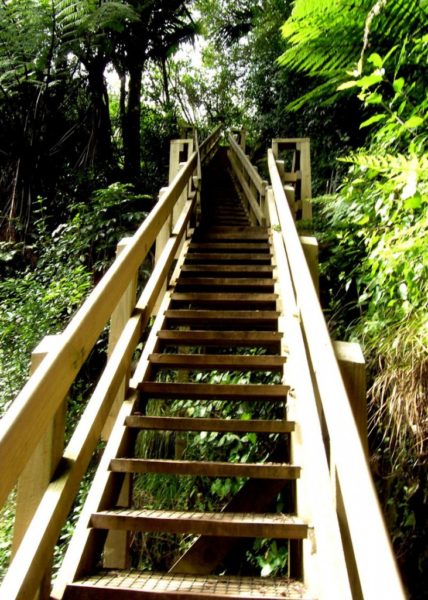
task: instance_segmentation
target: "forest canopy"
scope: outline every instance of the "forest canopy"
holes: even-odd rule
[[[323,303],[333,336],[362,343],[368,364],[371,462],[399,561],[408,582],[419,581],[428,559],[422,532],[428,489],[424,476],[427,464],[428,320],[428,208],[428,0],[103,0],[4,0],[0,5],[0,294],[2,309],[0,316],[0,411],[4,413],[27,376],[30,353],[44,335],[60,331],[114,257],[117,240],[137,226],[156,202],[158,191],[166,182],[170,138],[179,137],[182,128],[191,124],[205,134],[216,125],[247,128],[251,159],[265,169],[266,151],[273,137],[311,137],[316,218],[311,226],[321,243]],[[416,584],[411,597],[419,598]]]

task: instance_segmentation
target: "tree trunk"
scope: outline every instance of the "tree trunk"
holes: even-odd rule
[[[88,77],[91,99],[91,132],[86,159],[86,162],[98,164],[104,167],[111,167],[113,156],[112,146],[111,123],[109,109],[109,102],[107,89],[104,74],[106,62],[104,57],[97,57],[86,65],[89,77]]]
[[[129,88],[127,109],[124,124],[125,126],[123,136],[125,175],[130,182],[138,182],[140,171],[140,129],[141,101],[142,65],[133,65],[129,70]]]

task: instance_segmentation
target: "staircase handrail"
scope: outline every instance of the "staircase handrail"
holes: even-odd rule
[[[314,286],[284,190],[273,152],[268,150],[268,164],[274,198],[281,228],[283,243],[286,251],[302,325],[326,423],[335,464],[363,595],[366,600],[377,600],[381,598],[403,600],[405,596],[398,570],[370,471],[339,368],[330,336]]]
[[[266,211],[265,206],[267,182],[263,180],[257,170],[236,140],[234,134],[228,133],[229,151],[229,156],[234,177],[242,189],[244,197],[244,203],[251,217],[260,225],[264,225]]]
[[[118,256],[59,337],[59,341],[54,350],[48,353],[40,365],[24,386],[0,422],[0,507],[4,503],[63,401],[79,371],[99,337],[120,299],[148,254],[158,234],[184,190],[196,172],[198,155],[195,150],[165,191],[161,198],[132,237],[126,247]],[[201,145],[200,150],[204,158],[210,154],[219,140],[220,128],[216,128]]]

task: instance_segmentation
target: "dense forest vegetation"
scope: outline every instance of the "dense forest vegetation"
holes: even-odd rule
[[[428,3],[424,0],[144,0],[4,0],[0,5],[0,337],[0,413],[5,412],[27,376],[30,353],[45,334],[59,332],[113,258],[117,241],[135,228],[156,201],[158,190],[166,181],[170,139],[179,136],[182,125],[191,124],[204,133],[217,124],[247,128],[251,157],[263,169],[271,137],[311,137],[315,203],[314,230],[321,244],[323,303],[334,337],[361,342],[368,363],[371,465],[398,559],[412,598],[423,598],[422,573],[427,570],[426,521],[427,482],[428,297],[428,95]],[[4,567],[9,553],[10,507],[3,515],[0,536],[0,561]],[[73,399],[77,413],[87,390],[83,383]],[[273,552],[271,562],[281,559]]]

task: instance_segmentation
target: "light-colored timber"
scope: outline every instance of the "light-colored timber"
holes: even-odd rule
[[[236,433],[241,432],[276,433],[289,433],[295,430],[295,423],[290,421],[283,420],[243,419],[235,419],[203,418],[167,417],[132,415],[126,418],[126,426],[132,428],[154,430],[189,431],[203,431],[232,432]]]
[[[215,369],[220,370],[256,370],[281,371],[286,361],[285,357],[278,356],[258,355],[253,356],[239,355],[174,354],[157,353],[150,356],[150,360],[152,364],[160,368],[187,368],[195,370]]]
[[[131,459],[121,458],[119,459],[113,459],[110,464],[110,470],[115,472],[128,473],[161,473],[181,475],[198,475],[210,477],[250,477],[258,479],[296,479],[300,474],[300,467],[277,463],[232,463],[217,461],[192,461],[157,459],[141,459],[135,458]]]
[[[182,324],[198,324],[200,327],[204,326],[211,326],[217,323],[224,327],[228,326],[233,328],[246,326],[256,330],[259,329],[264,329],[268,326],[275,328],[277,324],[277,320],[280,315],[279,311],[268,311],[264,310],[252,311],[239,311],[225,310],[220,313],[214,310],[171,309],[168,309],[165,313],[166,318],[171,322],[178,322]]]
[[[274,283],[273,279],[251,278],[203,277],[181,277],[177,282],[176,289],[189,288],[193,289],[204,288],[219,288],[227,290],[230,289],[236,289],[240,290],[244,289],[254,291],[262,289],[266,289],[273,292]]]
[[[283,336],[282,332],[274,331],[250,331],[246,330],[240,331],[215,331],[181,330],[163,330],[158,333],[158,338],[165,343],[196,346],[200,345],[211,346],[241,346],[277,348],[280,343]]]
[[[211,252],[204,253],[198,252],[190,253],[185,260],[187,264],[198,262],[202,263],[206,262],[209,263],[215,263],[219,262],[240,264],[241,263],[253,263],[270,264],[271,260],[269,253],[243,253],[241,252],[231,253],[229,249],[229,253]]]
[[[68,587],[64,600],[97,600],[101,597],[106,600],[137,600],[141,598],[149,600],[194,600],[198,598],[218,600],[276,600],[280,597],[284,600],[316,600],[307,591],[302,583],[282,578],[266,578],[248,577],[244,578],[226,576],[220,579],[214,576],[176,575],[168,575],[155,573],[123,572],[110,572],[103,571],[93,576],[87,577],[72,584]]]
[[[203,534],[216,536],[243,537],[264,537],[280,539],[301,539],[306,538],[308,530],[307,524],[295,516],[283,514],[225,513],[142,510],[111,510],[92,514],[90,521],[91,526],[97,529],[110,529],[147,532],[160,531],[179,534],[184,533],[189,533],[197,535]]]
[[[201,145],[196,135],[171,142],[169,183],[160,191],[158,203],[133,236],[125,241],[119,256],[47,354],[0,424],[0,499],[4,500],[25,468],[25,486],[21,486],[18,515],[13,559],[0,587],[0,598],[15,600],[210,598],[303,598],[315,600],[403,600],[405,596],[381,516],[366,461],[365,369],[360,348],[354,345],[331,342],[317,296],[318,275],[316,239],[299,236],[293,219],[311,219],[309,139],[275,139],[267,158],[272,187],[264,181],[245,153],[245,131],[231,133],[228,150],[219,147],[221,131],[218,127]],[[110,319],[109,353],[71,439],[64,444],[64,427],[55,422],[69,388]],[[106,445],[73,536],[51,591],[50,584],[54,547],[104,432]],[[254,537],[287,549],[286,578],[242,578],[210,573],[240,573],[242,560],[254,549]],[[154,250],[154,269],[139,298],[135,297],[135,285]],[[155,478],[179,492],[154,498],[144,484]],[[41,439],[49,441],[55,431],[55,447],[43,465],[37,449]],[[162,574],[129,571],[129,565],[141,562]],[[166,553],[150,553],[155,537],[168,544]],[[292,153],[291,169],[284,154]],[[206,496],[207,485],[217,492]]]
[[[275,384],[266,385],[260,384],[219,384],[179,383],[161,383],[148,381],[144,381],[138,385],[140,390],[147,398],[201,399],[223,399],[240,401],[241,400],[257,400],[272,401],[285,400],[290,386]]]

